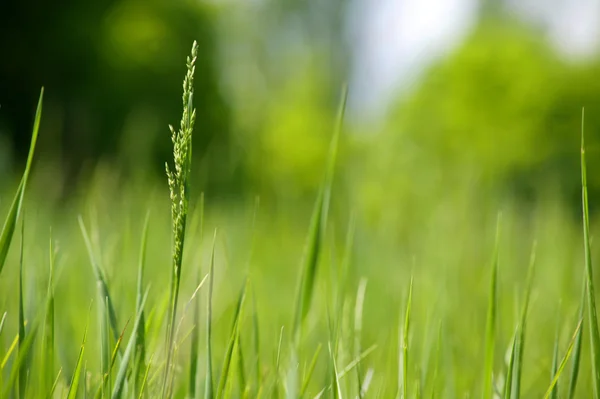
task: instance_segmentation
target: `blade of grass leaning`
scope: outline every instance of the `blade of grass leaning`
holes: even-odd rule
[[[88,319],[85,326],[84,333],[78,357],[76,363],[75,369],[69,387],[67,395],[67,399],[76,399],[83,365],[83,357],[85,349],[87,335],[89,323],[89,310],[88,313]],[[90,311],[91,309],[91,303],[90,305]]]
[[[8,397],[14,385],[18,383],[19,373],[21,367],[26,360],[33,345],[39,325],[39,318],[36,318],[33,323],[17,355],[17,357],[11,368],[9,378],[2,394],[1,398]],[[3,369],[6,364],[11,353],[17,345],[18,337],[17,337],[2,362],[0,370]]]
[[[332,369],[332,381],[333,399],[342,399],[343,397],[340,384],[337,367],[335,356],[332,349],[332,345],[330,341],[329,346],[329,350]]]
[[[188,390],[188,398],[196,398],[196,390],[199,349],[199,341],[200,333],[199,335],[200,317],[200,299],[198,295],[194,300],[193,320],[194,328],[192,332],[190,354],[190,360]],[[197,277],[197,285],[200,285],[200,270],[198,270]]]
[[[260,347],[260,335],[258,313],[255,290],[252,290],[253,308],[253,339],[255,358],[255,375],[256,395],[260,390],[262,385],[261,380],[261,370]]]
[[[50,392],[53,384],[54,377],[54,365],[55,349],[54,344],[55,340],[54,323],[54,274],[55,254],[52,239],[52,235],[50,232],[50,238],[49,249],[50,253],[49,260],[49,275],[45,306],[45,316],[42,336],[41,367],[42,372],[41,383],[42,391],[46,393]]]
[[[148,362],[143,378],[141,382],[140,391],[138,395],[138,399],[142,399],[144,396],[144,394],[148,379],[150,368],[152,365],[153,359],[153,355],[151,355]]]
[[[583,320],[584,319],[580,319],[577,327],[571,339],[567,349],[559,365],[552,381],[544,396],[544,399],[549,399],[550,396],[561,375],[564,368],[572,353],[575,343],[578,332],[581,328]]]
[[[206,367],[205,390],[205,399],[213,399],[214,395],[213,386],[212,353],[212,302],[214,278],[215,245],[216,241],[217,232],[216,229],[213,236],[213,240],[211,254],[209,276],[209,286],[207,300],[207,323],[206,346]]]
[[[575,396],[575,392],[578,378],[581,354],[583,331],[583,327],[578,330],[575,342],[574,348],[573,359],[571,365],[571,374],[569,383],[568,394],[567,399],[573,399]],[[584,277],[584,282],[582,286],[582,290],[580,302],[579,309],[578,319],[584,323],[584,317],[586,297],[586,280]]]
[[[229,373],[234,352],[235,347],[238,343],[239,329],[240,322],[246,295],[247,285],[247,279],[238,298],[232,329],[225,353],[222,369],[216,393],[216,398],[218,399],[222,398],[229,380]]]
[[[313,373],[317,363],[318,357],[322,348],[322,344],[319,344],[313,356],[306,373],[303,380],[301,387],[300,394],[300,398],[302,398],[306,392],[306,388],[307,389]]]
[[[507,368],[505,381],[504,388],[504,399],[510,399],[512,396],[513,388],[513,384],[515,365],[516,352],[518,351],[517,347],[517,343],[519,332],[519,327],[518,325],[511,340],[510,349],[510,354]]]
[[[19,334],[18,349],[19,355],[23,351],[22,347],[26,338],[25,323],[23,293],[23,273],[24,253],[25,217],[23,217],[21,227],[20,257],[19,266]],[[21,363],[20,367],[18,369],[18,397],[21,399],[25,398],[26,384],[27,380],[28,358],[26,355]]]
[[[138,267],[136,299],[136,314],[141,314],[140,321],[140,326],[137,331],[136,339],[136,343],[134,351],[134,369],[133,373],[134,393],[139,397],[141,381],[143,377],[143,373],[146,367],[146,346],[145,329],[146,325],[145,320],[145,315],[141,308],[143,296],[143,280],[146,261],[146,254],[149,220],[150,214],[148,210],[145,217],[142,231],[139,258]]]
[[[559,339],[560,321],[560,317],[558,317],[557,320],[554,343],[553,353],[553,357],[551,371],[551,384],[558,371],[559,352]],[[558,399],[558,379],[552,388],[549,399]]]
[[[60,368],[54,381],[51,387],[46,396],[47,399],[53,398],[54,397],[54,393],[58,384],[59,381],[62,374],[62,368]]]
[[[189,176],[191,172],[192,152],[192,134],[194,127],[196,112],[193,106],[195,64],[198,50],[197,42],[193,41],[191,53],[186,62],[187,70],[183,84],[183,111],[179,130],[177,131],[169,125],[173,145],[174,165],[174,170],[166,163],[166,171],[170,194],[171,204],[172,250],[171,284],[170,289],[166,339],[166,364],[162,389],[162,397],[167,392],[170,372],[173,347],[175,339],[174,334],[177,312],[185,236],[189,204],[190,188]]]
[[[532,248],[527,274],[523,306],[521,310],[520,321],[518,326],[515,344],[515,354],[512,385],[511,388],[511,398],[520,398],[521,394],[521,383],[523,359],[523,354],[525,341],[526,325],[532,285],[535,269],[535,265],[537,242],[534,241]]]
[[[143,310],[148,294],[149,289],[146,289],[139,308],[131,335],[131,337],[125,350],[123,356],[115,381],[115,383],[111,398],[114,399],[120,399],[123,393],[123,389],[129,367],[129,362],[137,343],[137,339],[138,329],[141,328],[141,320],[143,316]]]
[[[4,222],[0,236],[0,274],[2,272],[8,252],[21,210],[26,187],[32,163],[37,141],[41,118],[44,89],[42,86],[35,115],[30,146],[25,169],[16,193],[10,206],[8,214]]]
[[[402,399],[408,399],[408,353],[409,345],[410,323],[410,319],[413,285],[413,278],[411,275],[404,320],[404,325],[401,331],[401,340],[400,363],[400,378],[398,390],[399,394]]]
[[[320,190],[315,203],[311,220],[300,273],[299,286],[296,297],[295,306],[294,326],[292,332],[295,344],[299,343],[301,325],[309,311],[312,299],[318,263],[326,224],[334,172],[347,99],[347,89],[344,88],[337,117],[336,124],[331,142],[329,155],[323,184]]]
[[[82,217],[81,214],[78,218],[79,224],[92,267],[99,289],[99,296],[102,303],[106,302],[107,306],[106,310],[113,338],[115,342],[117,341],[121,330],[118,327],[116,312],[115,313],[113,302],[110,295],[106,278],[103,270],[97,261],[92,246],[91,241]]]
[[[354,352],[355,356],[360,355],[362,348],[362,324],[364,300],[367,286],[367,280],[363,277],[359,283],[355,304],[354,325]],[[358,364],[356,368],[357,392],[358,399],[362,399],[361,390],[362,383],[360,366]]]
[[[494,358],[495,339],[497,312],[497,279],[499,259],[498,260],[500,229],[501,217],[499,213],[497,222],[496,235],[490,282],[490,292],[486,322],[485,351],[483,389],[482,399],[490,399],[492,396],[492,389]]]
[[[592,378],[594,398],[599,399],[600,395],[600,332],[598,326],[598,322],[595,299],[595,292],[593,279],[589,226],[589,213],[587,183],[584,132],[584,112],[582,109],[581,151],[582,198],[583,218],[584,252],[587,281],[587,294],[588,320],[590,331],[590,347],[592,367]]]

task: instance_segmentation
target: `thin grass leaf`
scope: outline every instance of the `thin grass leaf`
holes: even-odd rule
[[[260,336],[258,314],[257,306],[256,301],[256,295],[254,290],[252,290],[253,308],[253,339],[255,358],[255,375],[256,393],[258,396],[258,391],[260,390],[262,385],[261,380],[261,371],[260,348]]]
[[[401,331],[400,373],[400,377],[398,391],[402,399],[408,399],[408,353],[409,345],[410,323],[411,304],[412,300],[413,282],[413,277],[411,276],[405,312],[404,325]]]
[[[332,377],[332,381],[333,399],[342,399],[343,397],[340,384],[338,373],[335,356],[333,352],[331,342],[329,344],[329,350],[332,369],[333,374]]]
[[[83,357],[85,349],[87,335],[89,323],[89,310],[87,319],[81,346],[75,368],[74,374],[73,374],[67,395],[67,399],[75,399],[77,396],[78,388],[80,380],[83,364]],[[91,303],[90,305],[90,311],[91,309]]]
[[[140,391],[141,380],[143,377],[143,371],[146,367],[145,361],[146,353],[146,343],[145,330],[146,326],[145,319],[145,315],[141,308],[143,296],[143,279],[146,260],[146,254],[149,220],[150,214],[148,210],[146,214],[142,231],[139,257],[136,296],[136,314],[141,313],[140,322],[140,326],[137,331],[135,348],[134,353],[134,368],[133,375],[134,391],[137,397]]]
[[[207,304],[207,327],[206,350],[207,353],[206,358],[206,368],[205,391],[205,399],[213,399],[214,395],[213,386],[212,353],[212,299],[213,295],[214,273],[215,248],[217,233],[216,229],[213,236],[209,275],[209,286]]]
[[[513,379],[513,383],[511,389],[512,393],[511,398],[520,398],[521,394],[521,383],[523,363],[523,355],[525,340],[527,318],[533,281],[535,270],[535,263],[537,251],[537,242],[534,241],[531,252],[527,275],[523,306],[521,312],[520,322],[517,333],[517,338],[515,348],[515,358]]]
[[[150,368],[152,364],[153,359],[153,355],[151,355],[151,356],[146,367],[146,369],[143,378],[141,382],[140,391],[138,395],[138,399],[142,399],[144,396],[145,389],[147,384]]]
[[[505,382],[504,387],[504,393],[503,397],[506,399],[510,399],[512,397],[513,387],[513,382],[515,366],[515,359],[517,356],[517,342],[519,334],[519,325],[517,328],[511,340],[510,351],[510,355],[507,369]]]
[[[595,291],[593,281],[593,272],[591,254],[589,226],[589,213],[587,183],[584,132],[584,112],[582,109],[581,153],[582,196],[583,220],[584,248],[587,282],[587,299],[590,334],[590,347],[592,367],[592,375],[594,398],[597,399],[600,397],[600,332],[598,326],[598,322],[595,299]]]
[[[32,348],[37,332],[39,325],[39,318],[36,318],[32,324],[29,334],[27,334],[26,338],[23,342],[18,353],[16,360],[13,364],[11,369],[8,382],[4,388],[3,397],[8,397],[14,385],[18,383],[19,373],[23,364],[24,364]],[[11,353],[17,345],[18,337],[17,337],[11,346],[1,365],[3,369],[10,356]]]
[[[552,376],[551,383],[558,372],[559,352],[558,354],[559,348],[559,337],[560,323],[560,319],[558,316],[557,321],[554,343],[553,353],[553,357],[551,371],[551,378]],[[551,391],[549,399],[558,399],[558,379]]]
[[[24,196],[32,163],[38,135],[41,118],[44,89],[42,86],[35,115],[30,146],[28,156],[24,173],[22,177],[16,193],[11,204],[8,214],[4,222],[2,230],[0,234],[0,275],[2,271],[7,257],[8,252],[21,210]]]
[[[322,348],[322,344],[319,344],[313,356],[308,369],[304,377],[301,387],[300,394],[299,396],[302,398],[306,392],[306,388],[307,389],[313,373],[317,363],[318,357]]]
[[[359,283],[355,304],[354,325],[354,350],[355,356],[360,354],[362,347],[362,325],[364,301],[367,284],[367,280],[363,277]],[[362,399],[361,392],[361,388],[362,384],[360,367],[356,366],[357,391],[358,399]]]
[[[243,306],[245,300],[248,281],[246,280],[238,298],[232,329],[224,358],[222,369],[216,394],[216,398],[219,399],[223,397],[229,380],[229,372],[234,352],[235,347],[238,343],[239,332],[239,328]]]
[[[584,328],[580,328],[578,331],[575,342],[573,357],[573,360],[571,366],[571,374],[568,391],[568,399],[573,399],[575,396],[575,392],[578,378],[581,354],[582,343],[583,333]],[[584,278],[584,283],[582,286],[581,301],[580,299],[579,312],[578,319],[584,323],[584,317],[586,297],[586,281]]]
[[[194,328],[192,332],[190,352],[189,383],[188,381],[188,398],[196,398],[196,393],[197,375],[199,351],[199,341],[200,333],[199,335],[200,317],[200,298],[196,297],[194,301],[194,313],[193,318]],[[198,285],[200,281],[200,271],[198,271],[197,281]]]
[[[9,348],[3,359],[0,363],[0,370],[2,370],[6,365],[12,354],[17,347],[19,339],[19,335],[17,334],[9,347]]]
[[[81,215],[79,215],[78,220],[90,261],[99,289],[99,295],[101,299],[101,303],[107,302],[107,309],[106,309],[111,331],[115,342],[117,341],[121,330],[118,327],[116,312],[115,313],[113,302],[110,295],[104,272],[100,265],[97,261],[92,246],[91,241]]]
[[[295,307],[294,326],[292,332],[296,347],[300,339],[301,324],[305,319],[309,311],[312,299],[316,276],[318,263],[326,224],[334,172],[342,127],[347,98],[347,90],[344,88],[336,122],[334,133],[331,141],[330,150],[324,181],[316,200],[312,215],[301,268],[299,283],[299,288],[296,296]]]
[[[500,229],[501,216],[498,215],[496,234],[496,240],[494,248],[494,252],[490,283],[490,292],[486,322],[485,354],[484,369],[483,390],[482,399],[488,399],[492,397],[492,383],[493,377],[494,355],[497,311],[497,279],[499,259],[498,260]]]
[[[122,395],[129,366],[129,361],[134,351],[137,341],[138,330],[141,326],[141,321],[143,314],[143,310],[148,294],[149,289],[147,289],[142,299],[134,325],[133,329],[131,333],[131,337],[125,350],[115,381],[115,383],[111,398],[114,399],[120,399]]]
[[[23,351],[22,347],[26,338],[25,323],[23,293],[23,274],[24,252],[24,247],[25,217],[22,217],[20,250],[19,273],[19,339],[18,350],[19,354]],[[18,397],[22,399],[25,397],[28,363],[28,358],[24,357],[23,361],[18,369]]]
[[[54,270],[55,256],[52,239],[52,235],[50,232],[50,237],[49,250],[50,254],[49,259],[49,275],[45,306],[45,317],[44,321],[42,346],[41,357],[41,366],[42,372],[41,385],[43,392],[47,393],[51,391],[54,377],[54,367],[55,349],[54,344],[55,340],[54,323]]]
[[[548,399],[553,391],[555,386],[558,382],[560,376],[573,350],[577,335],[582,325],[583,319],[580,319],[577,327],[571,339],[567,350],[562,359],[551,383],[544,396],[544,399]]]
[[[0,319],[0,337],[1,335],[2,334],[6,319],[7,315],[7,311],[6,313],[5,311]]]
[[[55,395],[54,394],[62,373],[62,368],[60,368],[54,381],[51,387],[46,396],[46,398],[50,399],[51,398]]]

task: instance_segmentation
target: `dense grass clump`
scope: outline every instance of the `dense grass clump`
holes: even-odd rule
[[[0,394],[2,398],[206,398],[370,398],[457,398],[600,397],[600,340],[595,297],[585,149],[582,130],[581,153],[583,251],[576,247],[576,234],[565,229],[561,215],[541,213],[537,240],[524,232],[517,211],[507,208],[496,221],[494,245],[487,238],[494,224],[466,219],[462,225],[413,226],[416,235],[428,231],[446,233],[446,243],[433,233],[409,256],[369,235],[358,214],[332,224],[334,173],[343,129],[346,89],[342,94],[328,160],[308,225],[302,257],[299,252],[297,230],[263,217],[256,201],[249,219],[232,207],[222,212],[216,204],[205,215],[204,194],[192,191],[192,140],[196,114],[193,103],[197,47],[194,42],[183,85],[183,112],[179,129],[171,129],[174,160],[167,164],[167,186],[156,199],[147,191],[118,193],[91,191],[91,199],[81,216],[64,215],[50,227],[39,213],[25,212],[25,197],[41,118],[43,90],[35,117],[30,152],[23,176],[7,211],[0,239]],[[304,214],[289,217],[290,223],[307,228]],[[203,234],[207,224],[215,228],[213,234]],[[12,242],[19,243],[19,251],[9,251]],[[285,266],[300,258],[299,268]],[[339,226],[343,232],[340,246],[337,241]],[[170,204],[170,220],[164,217]],[[516,254],[506,251],[508,242]]]

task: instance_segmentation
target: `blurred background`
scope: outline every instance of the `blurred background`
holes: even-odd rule
[[[194,143],[192,202],[199,205],[200,192],[205,192],[210,226],[220,226],[224,263],[240,271],[248,261],[255,197],[261,198],[255,233],[256,283],[266,302],[271,294],[284,294],[286,299],[270,304],[266,342],[276,336],[291,307],[293,287],[312,205],[322,177],[342,85],[349,82],[349,100],[331,210],[330,245],[340,253],[351,219],[356,227],[352,277],[366,276],[374,289],[368,323],[390,324],[387,307],[398,305],[410,271],[415,274],[417,317],[425,325],[436,309],[451,318],[447,325],[457,347],[469,337],[468,325],[485,325],[486,270],[491,254],[497,211],[503,211],[503,283],[510,300],[522,284],[532,242],[537,239],[541,269],[538,284],[541,294],[564,299],[563,310],[577,308],[582,270],[579,151],[583,106],[588,153],[591,208],[600,202],[600,0],[67,0],[63,2],[2,0],[0,6],[0,206],[5,210],[24,166],[40,86],[45,86],[44,107],[27,213],[35,226],[27,231],[41,245],[39,259],[45,259],[49,224],[64,247],[81,244],[75,216],[80,212],[95,227],[98,249],[117,287],[130,296],[136,268],[119,269],[121,262],[135,264],[136,250],[127,250],[137,239],[145,210],[153,210],[151,274],[166,277],[169,260],[168,195],[163,164],[173,158],[168,124],[178,125],[181,115],[181,83],[193,39],[199,42],[194,99],[197,113]],[[553,332],[556,301],[537,301],[535,321]],[[552,332],[539,336],[530,363],[549,364],[553,336]],[[448,361],[472,368],[482,349],[475,344]],[[367,327],[365,341],[397,342],[392,332]],[[84,250],[64,251],[64,264],[88,263]],[[473,387],[476,371],[459,376],[458,393]],[[515,306],[504,307],[505,339],[511,332]],[[542,390],[546,380],[534,366],[529,384]],[[235,285],[225,279],[219,291],[233,301]],[[85,286],[64,280],[65,286],[85,297]],[[385,353],[378,354],[381,363],[395,364]],[[80,273],[92,282],[91,272],[84,267]],[[76,339],[80,326],[64,335]],[[193,280],[193,267],[183,270]]]

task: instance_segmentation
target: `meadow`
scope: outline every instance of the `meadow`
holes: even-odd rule
[[[74,397],[115,398],[220,398],[224,397],[349,398],[584,398],[600,396],[600,338],[595,301],[594,252],[587,194],[584,129],[581,133],[581,175],[571,177],[582,183],[582,215],[576,221],[561,201],[549,195],[532,209],[475,187],[471,192],[455,190],[422,203],[426,217],[417,218],[384,202],[377,211],[378,219],[346,205],[355,197],[339,198],[352,182],[336,180],[336,164],[344,135],[345,89],[342,94],[320,189],[314,193],[314,208],[260,202],[260,197],[234,204],[193,189],[191,144],[196,116],[193,101],[194,66],[197,46],[188,59],[183,88],[182,123],[171,130],[174,158],[168,161],[165,184],[121,184],[102,170],[59,213],[44,203],[44,191],[35,187],[35,151],[43,105],[43,89],[34,121],[29,157],[20,182],[3,190],[0,204],[5,218],[0,239],[0,396],[8,398]],[[388,227],[393,223],[406,223],[401,233]]]

